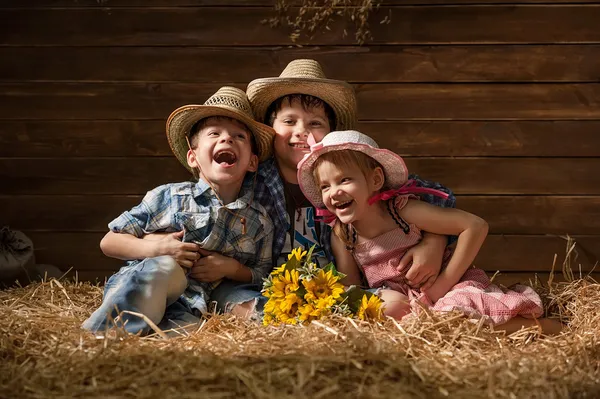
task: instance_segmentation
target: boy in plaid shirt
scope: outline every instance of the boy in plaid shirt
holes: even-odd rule
[[[119,314],[125,329],[132,333],[149,333],[153,322],[163,329],[197,322],[200,314],[206,312],[210,294],[222,279],[259,285],[272,269],[272,248],[273,226],[266,209],[254,198],[255,173],[259,162],[270,157],[273,133],[271,128],[255,121],[245,93],[233,87],[223,87],[201,106],[191,105],[177,108],[167,120],[167,134],[171,148],[179,161],[199,178],[198,183],[190,182],[166,184],[148,192],[140,204],[122,214],[109,224],[109,231],[101,243],[104,254],[131,261],[108,280],[102,304],[82,326],[94,333],[108,328]],[[187,279],[185,269],[194,265],[201,267],[195,279]],[[171,232],[154,240],[142,240],[144,236],[156,232]],[[146,316],[150,322],[128,312],[140,313]]]

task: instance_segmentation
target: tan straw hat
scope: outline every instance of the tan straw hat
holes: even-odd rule
[[[253,114],[248,100],[244,91],[234,87],[223,86],[202,105],[186,105],[178,108],[169,115],[166,125],[166,132],[170,147],[177,158],[187,169],[193,172],[187,163],[187,157],[188,145],[186,139],[193,125],[200,120],[208,117],[219,116],[227,117],[237,120],[247,126],[253,135],[256,143],[259,161],[264,161],[272,155],[272,143],[274,135],[274,130],[268,126],[254,120]]]
[[[337,126],[331,126],[331,130],[342,130],[355,128],[356,122],[356,99],[354,91],[351,85],[343,81],[327,79],[320,65],[317,61],[309,59],[298,59],[290,62],[278,77],[256,79],[248,84],[247,93],[258,121],[265,122],[266,114],[269,106],[280,97],[292,94],[306,94],[320,99],[327,103],[333,110],[336,116]]]
[[[305,155],[298,165],[298,179],[300,187],[308,200],[317,208],[324,208],[321,191],[319,187],[314,180],[313,175],[314,166],[318,158],[322,155],[333,151],[348,150],[352,150],[364,153],[374,159],[382,166],[385,177],[385,187],[389,189],[397,189],[407,182],[408,175],[408,171],[402,158],[392,151],[385,149],[381,149],[371,137],[357,131],[338,131],[327,134],[322,141],[311,146],[311,152]]]

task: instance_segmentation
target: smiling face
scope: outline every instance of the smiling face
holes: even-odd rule
[[[361,166],[359,162],[351,162],[352,158],[356,158],[357,154],[353,154],[347,162],[336,162],[333,158],[335,153],[329,153],[322,157],[316,165],[314,174],[321,193],[323,202],[328,210],[334,214],[341,222],[346,224],[364,220],[369,217],[369,207],[368,200],[383,187],[384,177],[381,167],[373,165],[370,167],[366,164]]]
[[[217,187],[241,183],[248,171],[256,171],[258,163],[258,157],[252,153],[252,137],[247,127],[240,122],[226,118],[210,118],[203,120],[200,130],[192,138],[192,149],[188,150],[187,157],[188,165],[195,169],[201,169],[202,177]]]
[[[290,101],[285,100],[282,104],[273,121],[273,127],[276,133],[274,141],[274,152],[281,171],[285,179],[289,182],[296,182],[297,166],[304,156],[310,150],[307,141],[309,135],[312,134],[316,142],[320,142],[331,129],[327,115],[323,106],[315,106],[305,107],[297,98]]]

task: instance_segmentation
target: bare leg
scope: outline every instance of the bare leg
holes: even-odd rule
[[[494,327],[495,330],[500,331],[504,331],[508,334],[518,331],[522,328],[527,328],[533,326],[541,326],[543,335],[555,335],[560,333],[564,326],[557,319],[542,318],[537,320],[520,317],[516,317],[503,324]]]
[[[246,302],[234,305],[229,312],[237,317],[244,319],[250,319],[254,314],[255,310],[255,306],[256,300],[251,300]]]
[[[411,312],[410,305],[409,301],[407,296],[400,293],[396,291],[388,289],[384,289],[380,291],[380,296],[384,303],[384,315],[389,316],[397,320],[401,320],[404,316]]]

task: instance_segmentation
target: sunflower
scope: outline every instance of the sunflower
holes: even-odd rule
[[[273,284],[271,296],[283,298],[290,294],[298,290],[299,286],[299,276],[298,271],[294,270],[286,271],[282,274],[273,279]]]
[[[283,263],[283,264],[276,268],[271,272],[271,275],[274,276],[281,274],[285,271],[286,263]]]
[[[301,298],[297,297],[299,299],[292,302],[288,302],[282,301],[279,308],[279,311],[277,315],[278,320],[284,323],[289,324],[298,324],[298,312],[300,305],[304,302],[302,302]]]
[[[344,291],[344,286],[338,282],[340,276],[335,276],[332,270],[326,272],[322,269],[317,272],[316,276],[309,280],[303,280],[302,283],[307,292],[306,291],[305,300],[316,302],[319,300],[331,297],[336,301]]]
[[[299,320],[303,322],[309,322],[313,320],[318,318],[318,313],[319,315],[318,309],[315,308],[313,304],[309,303],[305,303],[305,304],[299,307]]]
[[[324,307],[320,307],[312,303],[306,303],[298,308],[298,319],[303,322],[308,322],[322,318],[331,315],[331,306]]]
[[[338,302],[338,299],[337,299],[332,296],[328,296],[328,297],[318,299],[315,301],[313,301],[313,305],[314,304],[316,309],[317,309],[322,313],[324,311],[329,309]]]
[[[262,325],[267,326],[274,323],[273,315],[269,313],[264,313]]]
[[[265,314],[269,314],[275,316],[279,313],[281,313],[280,309],[282,300],[275,298],[270,298],[266,303],[264,307],[264,312]]]
[[[303,298],[294,293],[286,295],[283,301],[279,305],[282,312],[289,313],[295,309],[296,313],[300,305],[305,304]]]
[[[306,256],[307,252],[306,250],[302,251],[302,248],[298,247],[298,248],[293,249],[289,255],[288,256],[288,260],[291,260],[293,256],[294,257],[295,257],[297,261],[300,261]]]
[[[378,296],[374,295],[366,296],[368,295],[363,295],[361,302],[356,315],[361,320],[378,320],[382,318],[382,301]]]

